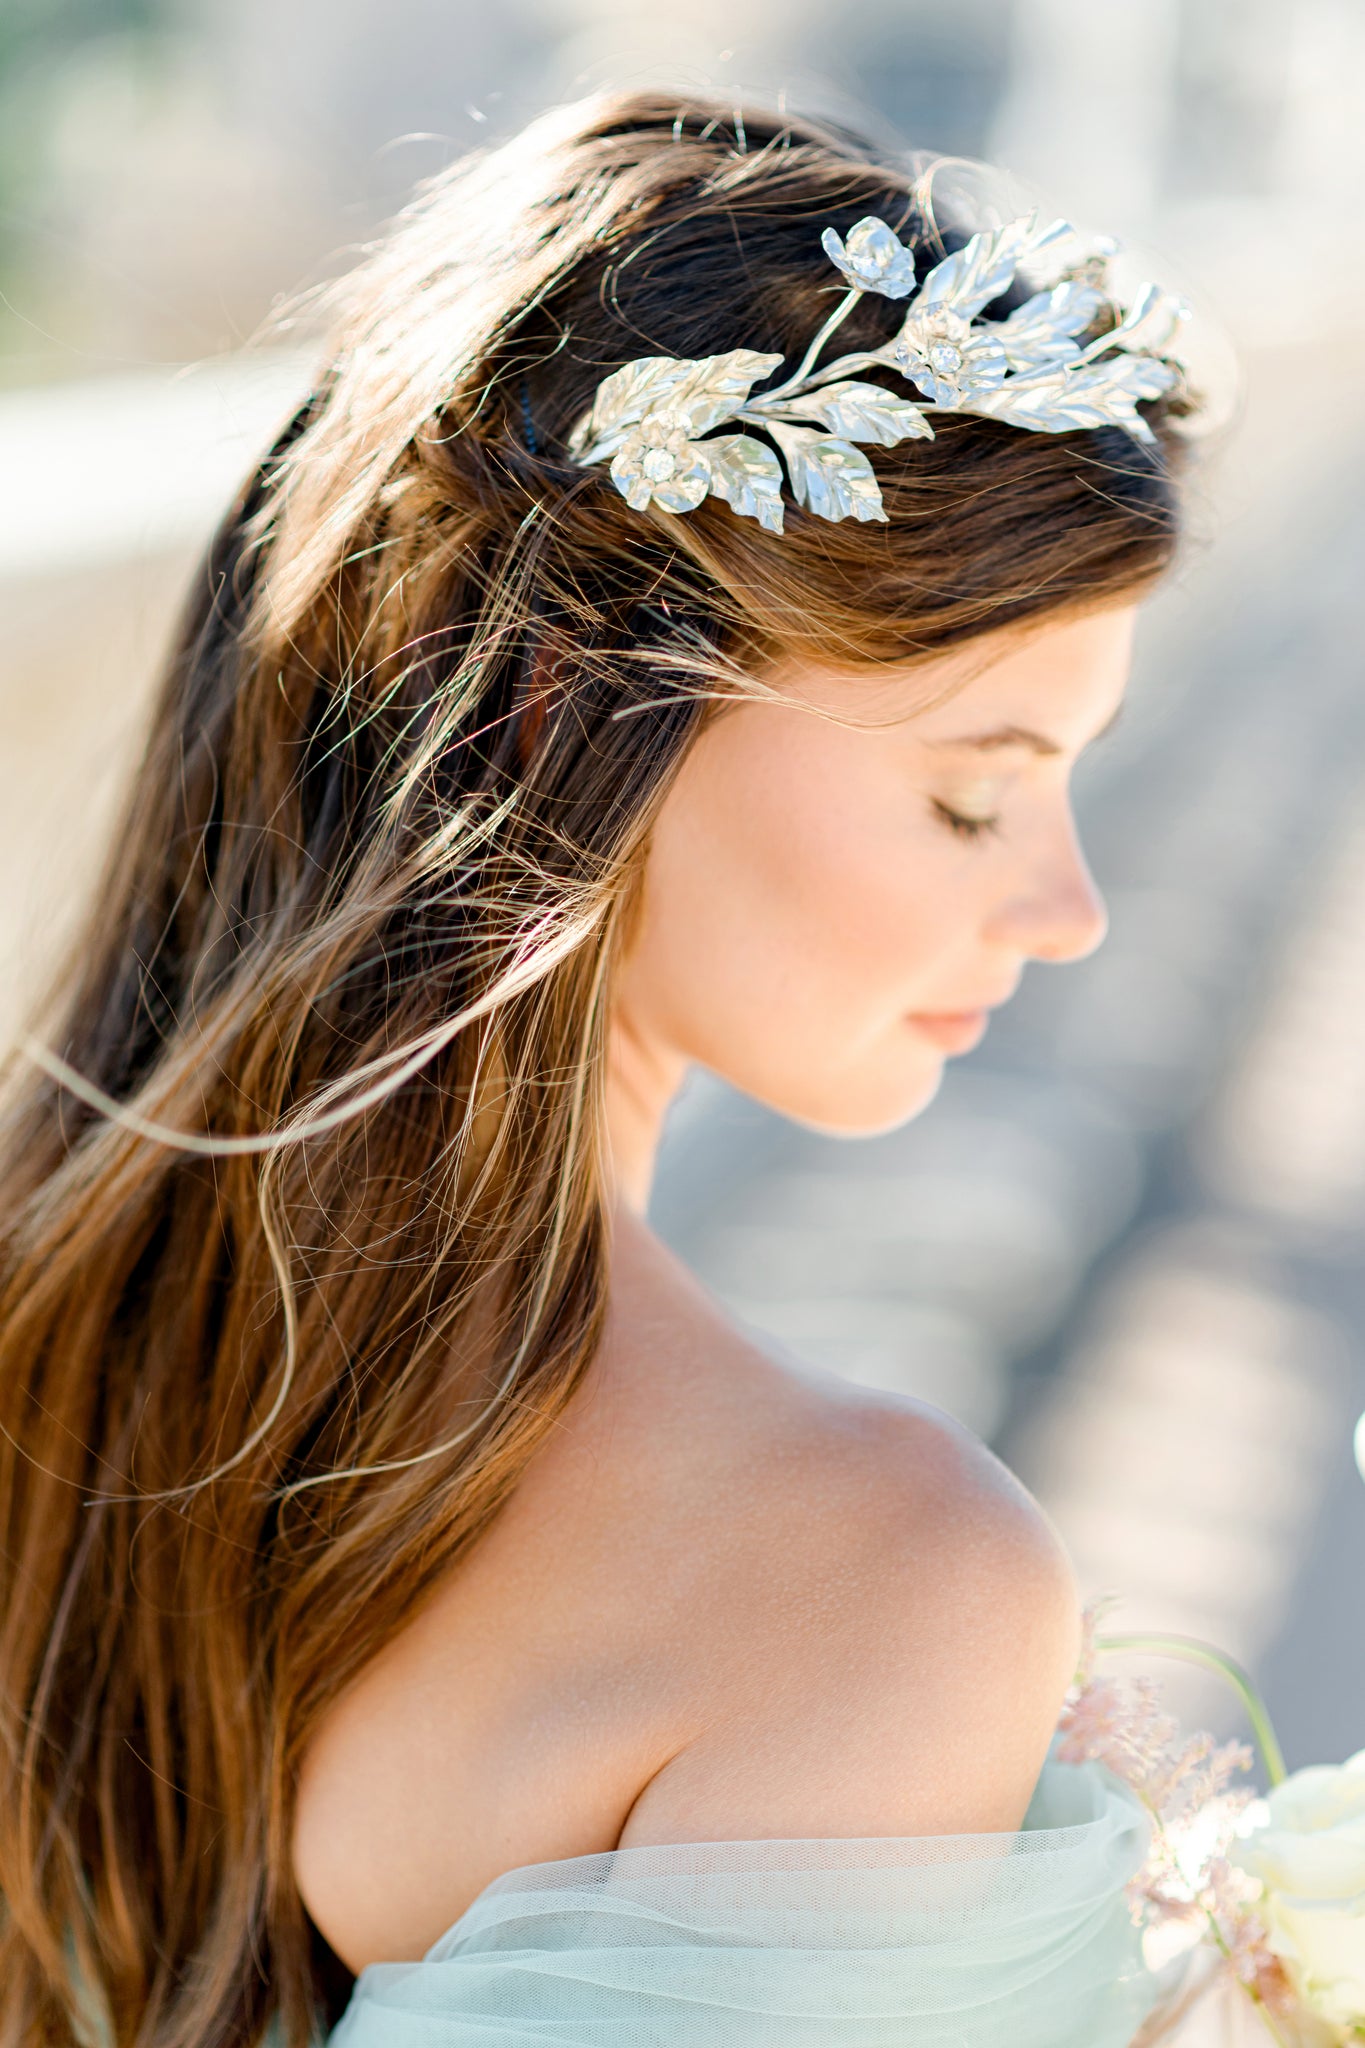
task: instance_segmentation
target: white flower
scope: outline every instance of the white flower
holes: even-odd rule
[[[822,247],[851,287],[894,299],[907,298],[915,286],[915,260],[913,251],[903,244],[889,226],[878,218],[869,216],[857,222],[850,231],[846,244],[832,227],[824,230],[821,239]]]
[[[1315,2014],[1337,2026],[1365,2025],[1365,1754],[1365,1750],[1340,1767],[1313,1767],[1296,1772],[1267,1796],[1260,1822],[1236,1851],[1236,1861],[1265,1887],[1256,1909],[1268,1928],[1269,1942],[1302,2000]]]
[[[616,453],[609,468],[614,482],[633,510],[646,510],[652,501],[670,512],[692,511],[701,503],[711,485],[711,470],[704,452],[687,437],[688,418],[676,412],[657,411],[646,414]]]
[[[976,326],[950,308],[942,307],[909,312],[898,336],[883,353],[936,407],[955,408],[983,392],[995,389],[1005,380],[1009,362],[1002,342],[993,328]]]

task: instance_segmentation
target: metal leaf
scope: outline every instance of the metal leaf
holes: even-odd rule
[[[1075,233],[1069,223],[1060,219],[1040,228],[1036,214],[975,235],[962,248],[929,272],[915,305],[922,310],[947,307],[969,321],[1010,286],[1020,263],[1038,255]]]
[[[1051,252],[1053,263],[1043,267],[1052,270],[1053,277],[1057,275],[1055,265],[1060,248],[1067,243],[1079,243],[1081,239],[1070,222],[1059,217],[1045,226],[1038,225],[1035,214],[1027,222],[1024,242],[1019,254],[1019,261],[1032,267],[1036,257],[1046,252]],[[1112,254],[1118,246],[1107,237],[1091,238],[1091,246],[1096,246],[1106,254]]]
[[[1036,431],[1059,432],[1110,424],[1119,425],[1139,440],[1153,441],[1152,431],[1135,410],[1136,401],[1157,397],[1175,383],[1177,373],[1170,365],[1155,359],[1124,354],[1104,361],[1011,378],[996,389],[973,398],[962,409]]]
[[[860,522],[886,521],[880,491],[868,458],[847,441],[825,434],[813,427],[795,426],[773,421],[769,428],[784,456],[795,498],[817,515],[835,522],[851,517]]]
[[[933,438],[933,429],[920,407],[878,385],[857,381],[837,381],[794,398],[784,408],[784,412],[819,422],[834,434],[852,442],[866,442],[889,447],[907,438]]]
[[[690,360],[667,357],[646,357],[631,362],[602,380],[590,411],[579,420],[568,437],[569,452],[580,461],[599,461],[616,452],[631,427],[651,411],[662,409],[687,376],[698,366]]]
[[[1012,370],[1031,370],[1076,358],[1079,352],[1074,337],[1092,325],[1105,303],[1104,295],[1091,285],[1073,280],[1062,282],[1049,291],[1039,292],[1014,311],[996,330]]]
[[[1177,295],[1163,291],[1149,282],[1141,287],[1133,303],[1125,313],[1119,325],[1103,338],[1104,346],[1133,351],[1160,354],[1170,343],[1189,314],[1188,305]]]
[[[775,369],[784,361],[782,355],[741,349],[699,360],[686,366],[690,373],[669,395],[667,410],[683,415],[689,436],[700,435],[728,418],[744,404],[752,385]]]
[[[581,462],[602,461],[622,447],[632,427],[653,412],[674,413],[689,436],[701,434],[730,416],[743,404],[753,383],[780,365],[782,355],[742,349],[700,359],[647,357],[628,364],[603,380],[590,413],[576,425],[569,438],[569,451]]]
[[[1029,223],[1018,221],[999,229],[977,233],[960,250],[940,263],[928,274],[916,302],[916,311],[946,308],[969,320],[1010,286]]]
[[[741,433],[709,439],[700,450],[710,465],[712,491],[730,504],[737,514],[756,518],[764,529],[779,534],[783,533],[782,468],[777,456],[762,442]]]

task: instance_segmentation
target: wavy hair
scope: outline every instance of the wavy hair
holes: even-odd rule
[[[592,1361],[606,1294],[601,1080],[612,983],[656,809],[715,699],[761,685],[766,662],[792,651],[848,666],[914,661],[1010,623],[1111,601],[1152,581],[1178,541],[1173,428],[1156,405],[1152,448],[1114,429],[1038,436],[976,417],[941,418],[935,439],[874,453],[888,524],[833,524],[792,508],[780,540],[712,500],[687,517],[629,511],[605,475],[570,463],[564,438],[604,374],[636,355],[800,349],[825,310],[819,232],[876,212],[917,245],[944,247],[920,173],[839,130],[686,97],[629,95],[572,107],[435,181],[334,294],[328,371],[230,509],[199,571],[93,915],[44,1014],[47,1071],[11,1067],[0,1139],[0,2041],[187,2048],[308,2040],[319,2019],[316,1949],[289,1870],[292,1797],[299,1759],[326,1709],[488,1526]],[[847,326],[850,348],[884,341],[898,309],[869,295]]]

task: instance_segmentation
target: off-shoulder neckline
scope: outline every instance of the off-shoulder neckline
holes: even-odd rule
[[[699,1839],[694,1841],[638,1844],[564,1858],[546,1859],[513,1866],[488,1882],[459,1917],[463,1919],[484,1899],[501,1888],[512,1888],[512,1881],[546,1873],[565,1873],[578,1866],[612,1864],[614,1868],[629,1859],[644,1860],[670,1853],[759,1850],[765,1851],[831,1849],[886,1851],[931,1843],[943,1846],[959,1843],[1001,1844],[1013,1841],[1077,1837],[1101,1825],[1099,1817],[1053,1827],[916,1836],[809,1836]],[[873,1868],[879,1860],[874,1853],[864,1865],[849,1864],[849,1868]]]
[[[741,1852],[761,1850],[773,1869],[779,1869],[781,1852],[850,1852],[850,1861],[841,1865],[831,1860],[826,1869],[894,1868],[894,1852],[934,1844],[946,1861],[953,1845],[1031,1842],[1039,1853],[1046,1847],[1079,1846],[1079,1837],[1097,1832],[1113,1817],[1115,1805],[1127,1810],[1128,1818],[1146,1819],[1133,1792],[1097,1764],[1061,1765],[1050,1759],[1042,1771],[1033,1800],[1059,1769],[1073,1782],[1082,1781],[1107,1794],[1085,1818],[1048,1825],[1022,1826],[1018,1829],[901,1836],[798,1836],[700,1839],[686,1842],[638,1843],[567,1857],[545,1859],[512,1866],[489,1881],[427,1950],[421,1962],[436,1959],[486,1903],[505,1893],[538,1889],[530,1880],[550,1875],[558,1888],[569,1889],[569,1872],[610,1864],[613,1875],[629,1876],[629,1864],[643,1865],[651,1858],[675,1856],[681,1859],[732,1852],[739,1869]],[[394,1965],[382,1961],[367,1965],[361,1973]],[[868,1851],[867,1860],[860,1864],[851,1858],[854,1851]],[[807,1869],[819,1871],[819,1861],[813,1854]]]

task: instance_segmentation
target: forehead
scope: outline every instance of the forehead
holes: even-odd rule
[[[1062,751],[1085,744],[1116,710],[1128,678],[1137,605],[1129,602],[1081,613],[1068,613],[978,637],[945,654],[920,662],[845,670],[804,662],[781,663],[770,679],[775,689],[839,719],[898,730],[926,742],[942,743],[1018,729],[1048,738]]]

